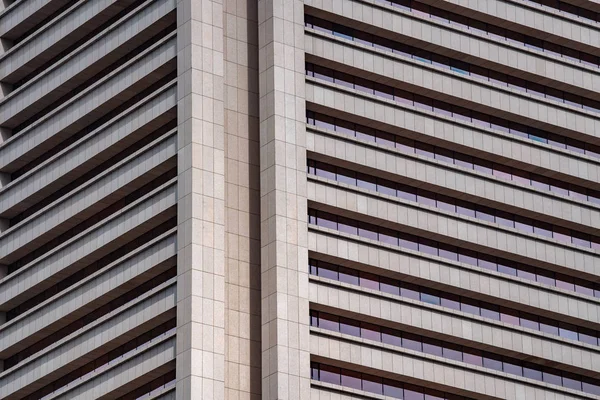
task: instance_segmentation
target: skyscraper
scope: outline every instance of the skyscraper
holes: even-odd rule
[[[600,3],[589,0],[78,0],[3,0],[0,17],[0,399],[270,399],[297,400],[404,399],[409,400],[600,399]]]

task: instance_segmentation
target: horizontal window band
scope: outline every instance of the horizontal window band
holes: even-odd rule
[[[500,271],[505,268],[515,268],[515,264],[509,261],[462,249],[452,246],[447,246],[438,242],[366,223],[361,222],[320,211],[309,209],[308,225],[313,225],[368,239],[434,256],[465,263],[487,269]],[[555,320],[542,318],[515,310],[512,318],[507,317],[505,322],[572,340],[579,341],[596,346],[600,346],[599,339],[600,335],[598,331],[561,323]],[[459,310],[481,316],[481,306],[472,309],[466,306]],[[336,280],[341,280],[337,266],[332,266],[333,270],[328,278]],[[359,276],[352,276],[347,283],[360,285]],[[493,305],[490,309],[492,318],[500,321],[500,315],[495,319],[497,311]],[[378,279],[373,282],[374,290],[379,290],[380,284]],[[314,272],[311,265],[310,271],[312,275],[322,276],[318,269]],[[396,286],[392,285],[389,290],[396,294]],[[326,274],[329,269],[325,268],[323,270]],[[398,285],[398,293],[402,293]],[[417,296],[411,293],[413,299]],[[421,301],[420,294],[417,300]],[[450,298],[454,295],[448,294]]]
[[[532,82],[500,72],[444,56],[395,41],[315,17],[306,14],[305,21],[305,26],[318,31],[381,50],[394,53],[424,63],[429,64],[481,80],[525,92],[534,96],[543,98],[596,113],[600,113],[600,102],[550,87]]]
[[[310,175],[314,175],[338,182],[377,192],[450,212],[515,229],[528,233],[539,235],[566,243],[591,249],[600,250],[600,238],[547,223],[520,216],[488,207],[479,205],[395,182],[321,162],[308,159],[307,164],[307,171]]]
[[[600,383],[593,379],[584,378],[580,375],[568,373],[554,368],[544,367],[532,363],[455,344],[377,325],[314,310],[310,312],[310,326],[325,330],[353,336],[444,358],[515,375],[596,395],[600,395]]]
[[[519,46],[522,46],[530,50],[538,51],[559,58],[593,68],[598,68],[600,65],[600,57],[595,55],[580,51],[545,40],[540,39],[468,17],[432,6],[413,0],[374,0],[378,3],[383,4],[409,12],[419,17],[428,18],[437,22],[464,29],[477,34],[482,35],[499,42],[504,42]]]
[[[408,153],[414,153],[455,165],[474,170],[516,183],[522,186],[530,186],[537,189],[549,191],[562,196],[568,196],[579,201],[586,201],[596,205],[600,205],[600,192],[577,185],[546,177],[511,167],[504,166],[481,159],[405,138],[358,124],[353,123],[308,110],[307,115],[307,123],[316,127],[331,130],[364,140],[372,141]],[[429,99],[414,94],[415,100],[408,100],[407,104],[404,97],[395,96],[398,89],[387,87],[375,86],[381,89],[387,90],[389,94],[382,94],[381,90],[369,89],[368,94],[377,96],[416,108],[423,108],[421,101],[429,102]],[[317,72],[307,70],[307,75],[326,82],[337,84],[362,91],[353,84],[334,77],[327,77]],[[427,104],[426,111],[437,112],[443,109]],[[355,77],[335,71],[335,75],[341,74],[346,79],[351,79]],[[405,96],[414,96],[409,92],[399,91]],[[329,69],[320,69],[321,72],[334,72]],[[431,104],[442,105],[440,101],[430,102]],[[367,80],[368,85],[373,83]],[[363,85],[366,81],[361,81]]]
[[[311,379],[317,381],[325,383],[363,391],[392,398],[408,400],[469,400],[469,398],[439,391],[420,386],[389,379],[366,374],[351,370],[321,363],[311,362]]]

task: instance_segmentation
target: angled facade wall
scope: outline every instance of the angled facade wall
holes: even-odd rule
[[[0,399],[279,399],[284,400],[385,399],[600,399],[600,5],[589,0],[441,0],[118,0],[4,0],[0,12]]]

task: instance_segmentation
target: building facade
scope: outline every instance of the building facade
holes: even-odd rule
[[[304,400],[404,399],[409,400],[600,399],[600,2],[585,0],[4,0],[0,5],[0,399],[260,399]]]

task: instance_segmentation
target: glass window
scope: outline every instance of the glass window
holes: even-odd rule
[[[420,204],[432,207],[436,207],[436,201],[430,193],[421,191],[419,190],[417,193],[417,202]]]
[[[398,197],[409,201],[416,202],[416,191],[413,189],[409,187],[402,185],[398,185],[397,190],[397,195]]]
[[[319,328],[325,329],[330,331],[339,332],[340,327],[339,322],[339,317],[324,313],[320,313],[319,318]]]
[[[310,274],[313,275],[318,275],[318,267],[316,266],[317,265],[312,263],[309,265],[310,269]]]
[[[418,243],[416,242],[416,238],[410,237],[412,236],[404,235],[400,234],[399,239],[399,246],[410,250],[418,251]]]
[[[594,296],[593,289],[585,286],[577,285],[576,283],[575,287],[575,291],[578,293],[584,294],[590,296]]]
[[[479,366],[483,366],[483,358],[480,351],[475,350],[469,350],[469,353],[465,352],[463,355],[463,359],[466,363]]]
[[[422,347],[422,341],[420,337],[416,335],[405,333],[404,333],[402,337],[402,347],[412,350],[421,352],[423,350]]]
[[[469,156],[461,155],[455,159],[455,164],[462,167],[469,169],[473,169],[474,168],[473,163],[473,159]]]
[[[458,256],[459,260],[459,262],[474,266],[478,266],[478,261],[477,254],[474,252],[462,251],[461,252]]]
[[[337,269],[333,269],[335,268],[333,267],[326,266],[319,264],[318,271],[318,276],[323,278],[335,280],[338,280],[338,274]]]
[[[517,276],[529,280],[534,281],[536,280],[536,276],[534,272],[527,270],[522,269],[522,266],[521,269],[517,270]]]
[[[582,387],[584,392],[593,394],[598,395],[600,395],[600,385],[597,385],[593,384],[583,381],[582,383]]]
[[[374,231],[372,226],[368,224],[363,223],[359,223],[358,235],[361,237],[368,239],[374,240],[378,240],[378,237],[377,232]]]
[[[564,338],[577,341],[578,339],[579,341],[578,336],[577,329],[575,326],[568,324],[562,323],[559,327],[559,336],[563,337]]]
[[[356,130],[356,135],[357,139],[363,140],[371,142],[375,142],[376,141],[375,130],[365,127],[359,127],[361,128]]]
[[[391,294],[396,295],[400,295],[400,286],[398,281],[396,280],[383,277],[381,277],[380,280],[380,289],[382,292]]]
[[[550,238],[554,237],[553,236],[552,227],[550,224],[544,224],[546,223],[536,221],[534,225],[534,233],[540,235]]]
[[[479,258],[478,261],[478,266],[482,268],[494,271],[498,270],[497,269],[497,264],[495,261],[484,259]]]
[[[572,282],[570,278],[565,276],[561,276],[562,279],[556,279],[556,286],[563,289],[571,291],[575,291],[575,286]]]
[[[562,380],[562,385],[568,388],[575,390],[582,390],[582,384],[581,380],[574,377],[568,376],[563,375]]]
[[[531,185],[536,188],[543,190],[549,190],[550,186],[547,179],[545,177],[537,176],[536,176],[534,180],[532,177]],[[533,139],[533,136],[529,136],[532,137]]]
[[[429,354],[440,357],[444,356],[443,355],[442,346],[440,342],[436,340],[429,340],[425,342],[423,342],[423,352]]]
[[[317,225],[326,228],[333,229],[337,229],[336,217],[335,216],[328,213],[319,212],[317,215]]]
[[[444,196],[438,195],[437,198],[437,207],[443,210],[454,213],[456,212],[456,207],[454,199],[448,198]]]
[[[454,295],[450,294],[445,294],[445,296],[441,298],[441,306],[449,308],[455,310],[460,310],[460,300],[459,296]]]
[[[363,390],[368,392],[377,394],[382,395],[383,393],[383,382],[382,378],[380,378],[368,375],[363,376]]]
[[[356,185],[357,185],[356,177],[356,173],[353,171],[347,170],[342,168],[338,168],[337,171],[337,179],[339,182],[355,186]]]
[[[395,89],[394,92],[394,98],[396,102],[402,104],[406,105],[411,106],[414,104],[413,100],[413,96],[411,93],[404,91],[400,89]]]
[[[311,311],[310,316],[310,326],[318,327],[318,313],[313,311]]]
[[[445,400],[443,393],[442,393],[428,389],[425,389],[425,400]]]
[[[589,248],[591,247],[591,243],[589,239],[589,237],[581,235],[580,237],[573,237],[572,239],[572,243],[576,245]]]
[[[499,371],[502,371],[502,361],[501,361],[494,356],[490,354],[484,354],[483,359],[483,367],[488,368]]]
[[[373,87],[373,83],[367,80],[361,78],[355,77],[354,80],[354,85],[356,90],[364,92],[369,94],[373,94],[374,92]],[[374,140],[374,136],[373,134],[373,138]]]
[[[515,276],[517,275],[517,271],[515,267],[507,261],[502,261],[498,262],[497,267],[498,272],[499,272],[510,275]]]
[[[466,300],[464,298],[461,304],[461,311],[471,314],[478,315],[480,315],[480,310],[478,302],[470,300]]]
[[[463,354],[459,346],[452,345],[450,344],[446,344],[443,348],[443,356],[446,358],[451,359],[457,361],[461,361],[463,360],[462,355],[463,357]]]
[[[514,311],[505,309],[506,308],[501,308],[500,313],[500,320],[503,322],[518,326],[520,325],[520,321],[518,316],[517,315],[516,316]]]
[[[381,333],[378,326],[366,323],[362,322],[364,323],[361,323],[361,337],[368,340],[372,340],[374,341],[381,342]]]
[[[375,290],[379,290],[379,283],[378,276],[373,274],[362,272],[360,272],[360,286],[363,287]]]
[[[492,164],[482,160],[475,164],[474,165],[474,170],[486,174],[491,175],[493,172]]]
[[[598,345],[598,339],[596,335],[593,331],[589,331],[585,329],[580,329],[579,336],[579,340],[586,343],[593,345]]]
[[[327,68],[326,68],[316,65],[313,66],[314,77],[325,81],[333,83],[335,79],[331,75],[332,71]]]
[[[320,380],[319,375],[319,368],[317,364],[313,363],[312,362],[311,369],[311,379],[316,380]]]
[[[383,383],[383,387],[384,395],[390,397],[398,399],[402,399],[404,398],[403,393],[403,389],[401,384],[396,382],[385,379]]]
[[[405,400],[424,400],[424,394],[421,390],[420,388],[414,387],[411,385],[406,385],[405,388],[404,392]]]
[[[515,228],[522,231],[526,232],[533,233],[533,225],[531,220],[530,219],[518,216],[515,216]]]
[[[356,270],[348,269],[340,266],[339,271],[339,281],[341,282],[350,284],[359,286],[359,278],[358,273]]]
[[[396,232],[394,231],[383,228],[380,228],[379,233],[379,239],[380,241],[394,246],[398,246],[398,238]]]
[[[476,218],[480,219],[481,220],[489,222],[494,223],[495,221],[493,210],[488,209],[484,207],[478,206],[477,205],[476,214]]]
[[[340,333],[349,335],[357,337],[360,337],[360,328],[358,322],[345,318],[341,317],[343,318],[340,318]]]
[[[500,315],[498,307],[494,305],[490,304],[486,304],[485,307],[481,307],[481,316],[485,318],[489,318],[495,320],[500,320]]]
[[[561,386],[562,384],[562,380],[560,376],[555,374],[548,371],[543,371],[543,381],[547,383]]]
[[[391,134],[385,132],[377,131],[377,133],[376,142],[385,146],[390,147],[394,147],[395,145],[395,136]],[[390,94],[390,99],[393,99],[393,94]]]
[[[506,227],[513,228],[514,228],[514,216],[511,214],[500,211],[496,211],[496,217],[495,219],[498,224]]]
[[[338,368],[325,365],[321,365],[320,372],[320,381],[323,382],[338,385],[340,385],[340,369]]]
[[[438,305],[440,305],[440,297],[434,294],[422,292],[421,295],[421,301],[431,304]]]
[[[540,331],[550,334],[554,335],[558,335],[559,331],[557,326],[552,322],[540,317]]]
[[[527,378],[536,380],[541,381],[542,381],[542,372],[535,366],[528,365],[524,365],[523,368],[523,376]]]
[[[395,346],[402,347],[402,344],[401,333],[392,329],[387,328],[383,327],[381,332],[382,336],[382,341],[383,343]]]
[[[540,283],[545,284],[551,286],[555,286],[555,280],[554,278],[550,276],[540,275],[538,273],[537,277],[537,281]],[[550,272],[547,273],[550,274]]]
[[[341,378],[341,382],[342,386],[343,386],[359,390],[362,390],[362,383],[361,374],[357,372],[348,370],[344,370],[344,372]]]
[[[435,159],[446,163],[453,164],[454,160],[453,154],[451,151],[441,148],[437,148],[436,146],[435,151]]]
[[[423,238],[419,238],[419,251],[427,254],[437,256],[438,252],[437,243]]]
[[[416,154],[424,156],[428,158],[434,158],[434,146],[423,143],[419,143],[416,147],[416,151],[415,149]]]
[[[527,314],[522,314],[520,320],[521,326],[527,328],[536,330],[540,330],[539,327],[539,323],[534,316],[531,316]]]
[[[414,141],[400,137],[396,137],[396,148],[403,152],[411,154],[416,152],[415,151]]]
[[[336,124],[335,131],[341,133],[345,134],[352,137],[356,135],[355,125],[352,123],[342,120],[335,120]]]
[[[334,71],[334,80],[336,84],[352,89],[354,88],[354,77],[345,73],[340,72],[338,71]]]
[[[458,261],[458,251],[455,247],[451,246],[440,245],[439,250],[439,256],[448,259],[455,261]]]
[[[458,213],[465,216],[474,218],[475,216],[475,211],[470,204],[462,202],[463,201],[457,201],[457,213]]]
[[[357,186],[361,188],[373,191],[377,191],[377,186],[375,178],[371,176],[359,173],[358,175],[357,173]]]
[[[401,296],[415,300],[420,300],[420,295],[419,288],[415,285],[403,282],[401,286]]]
[[[388,86],[376,83],[374,85],[374,92],[376,96],[384,98],[391,100],[394,100],[394,89]],[[388,50],[391,51],[391,48]],[[393,139],[392,137],[392,141],[393,143]]]
[[[358,234],[358,228],[356,225],[355,221],[343,217],[339,217],[338,220],[338,227],[337,229],[341,232],[349,234],[356,235]]]
[[[522,366],[508,362],[504,361],[503,364],[504,372],[515,375],[521,376],[523,375],[523,371]]]

